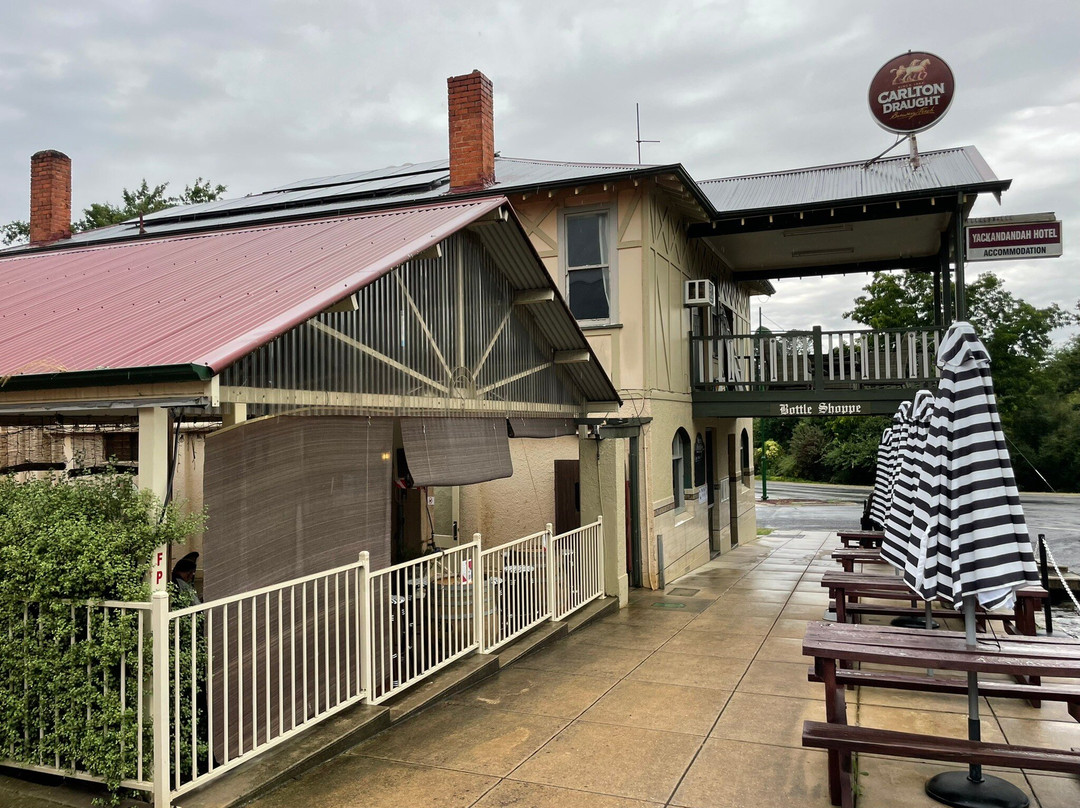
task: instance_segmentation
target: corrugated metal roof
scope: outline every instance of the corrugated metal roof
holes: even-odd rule
[[[600,181],[606,178],[667,173],[678,175],[704,213],[713,218],[744,211],[834,203],[939,190],[943,193],[961,188],[1004,190],[1010,181],[998,179],[974,146],[922,153],[922,167],[913,171],[906,156],[878,160],[865,170],[863,161],[695,182],[680,165],[654,166],[630,164],[562,162],[496,157],[496,183],[486,191],[493,194]],[[160,211],[144,217],[142,238],[287,219],[351,213],[451,198],[447,159],[302,180],[263,193]],[[140,236],[138,219],[76,235],[54,247],[69,248]],[[8,251],[25,251],[25,245]]]
[[[914,170],[907,155],[879,160],[864,168],[865,161],[702,181],[698,184],[718,213],[723,213],[830,203],[849,200],[995,184],[1007,187],[1010,181],[998,179],[974,146],[921,153],[921,166]]]
[[[0,376],[194,364],[220,371],[229,363],[364,286],[417,253],[506,202],[500,197],[359,216],[145,241],[0,259]]]
[[[105,246],[28,254],[0,259],[0,377],[54,376],[59,373],[197,365],[218,373],[234,361],[370,283],[398,265],[508,202],[499,196],[326,219],[142,240]],[[519,224],[514,220],[480,229],[511,283],[521,289],[556,288],[556,300],[533,307],[546,337],[557,349],[588,350],[593,359],[573,375],[582,396],[588,401],[618,401],[618,395]]]

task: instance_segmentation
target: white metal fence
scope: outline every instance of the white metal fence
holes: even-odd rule
[[[594,599],[602,596],[604,591],[603,544],[602,519],[592,524],[552,537],[551,545],[552,549],[550,560],[552,585],[551,590],[552,620],[561,620]]]
[[[370,576],[372,619],[370,624],[372,671],[371,704],[383,701],[479,647],[474,595],[476,586],[474,571],[480,549],[479,540],[468,544],[374,572]]]
[[[556,536],[550,529],[483,551],[478,533],[470,543],[381,570],[370,571],[366,552],[353,564],[202,604],[170,610],[167,592],[155,592],[149,603],[109,602],[71,605],[71,639],[95,641],[108,625],[125,625],[126,633],[112,656],[87,665],[88,693],[97,694],[85,703],[87,726],[103,723],[92,712],[105,703],[124,725],[117,728],[123,768],[121,787],[153,792],[155,805],[168,808],[171,801],[353,704],[380,703],[473,651],[494,651],[547,620],[560,620],[604,594],[602,521]],[[58,710],[39,708],[27,711],[22,738],[0,751],[2,764],[102,781],[48,743],[54,723],[64,718]],[[7,626],[8,637],[39,631],[29,605],[22,625]]]
[[[551,617],[548,586],[549,558],[547,551],[550,539],[550,530],[545,530],[481,552],[481,570],[488,598],[492,601],[490,607],[485,609],[482,634],[484,652],[491,652],[515,639]]]
[[[369,612],[367,553],[353,564],[168,613],[166,634],[171,658],[168,671],[169,729],[172,793],[180,795],[365,697],[368,692],[364,626]]]

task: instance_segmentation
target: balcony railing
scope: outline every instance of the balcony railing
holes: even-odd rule
[[[824,330],[816,327],[809,331],[765,332],[719,336],[690,336],[692,390],[706,392],[743,392],[769,390],[807,390],[818,391],[905,387],[922,387],[935,382],[938,376],[936,357],[942,329],[937,327],[874,330],[870,329]]]

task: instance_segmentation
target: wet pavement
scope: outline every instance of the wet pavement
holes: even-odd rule
[[[446,808],[528,806],[739,808],[761,805],[829,807],[825,752],[801,748],[802,721],[824,720],[823,685],[807,682],[808,661],[800,652],[807,621],[821,619],[828,599],[819,577],[836,566],[829,556],[837,540],[827,531],[780,530],[714,560],[659,592],[634,591],[629,606],[519,661],[495,675],[368,740],[251,804],[260,808],[305,805],[376,808]],[[966,700],[962,697],[869,690],[849,695],[849,715],[858,722],[884,728],[964,736]],[[983,738],[1021,744],[1080,747],[1080,727],[1059,704],[1038,709],[995,699],[984,703]],[[925,778],[952,767],[864,755],[858,762],[858,808],[914,808],[936,805],[923,794]],[[1080,802],[1080,784],[1075,777],[1004,771],[998,774],[1018,784],[1041,808],[1075,808]]]
[[[758,502],[756,512],[758,528],[817,530],[853,529],[859,526],[863,501],[870,491],[869,487],[803,483],[768,482],[769,501],[761,501],[761,483],[757,480]],[[1025,493],[1021,497],[1030,534],[1033,538],[1045,535],[1054,561],[1064,570],[1080,573],[1080,494]],[[1080,614],[1070,601],[1063,601],[1053,609],[1054,633],[1080,637]]]

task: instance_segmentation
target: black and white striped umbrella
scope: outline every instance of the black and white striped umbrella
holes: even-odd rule
[[[881,557],[899,570],[904,572],[917,556],[918,538],[921,534],[915,523],[916,499],[919,482],[923,475],[926,445],[930,421],[935,404],[935,396],[930,390],[919,390],[913,402],[903,402],[909,405],[901,433],[902,437],[896,449],[895,471],[890,506],[884,527],[884,537],[881,547]],[[925,517],[921,517],[923,530],[925,528]]]
[[[959,322],[950,327],[938,350],[938,365],[941,371],[937,404],[931,417],[926,456],[916,509],[925,514],[927,525],[921,536],[916,568],[907,581],[926,600],[938,599],[959,606],[965,596],[974,596],[984,608],[1011,607],[1018,587],[1038,581],[1034,557],[996,405],[991,378],[989,355],[969,323]]]
[[[893,427],[889,426],[884,430],[878,448],[875,472],[875,482],[871,497],[870,515],[872,522],[879,526],[883,526],[887,516],[887,507],[891,474],[891,456],[893,436]]]
[[[976,605],[992,608],[1012,606],[1017,588],[1038,581],[1033,553],[1000,421],[990,374],[990,357],[969,323],[957,322],[948,329],[939,347],[937,363],[941,371],[937,404],[931,417],[924,480],[919,489],[916,510],[924,509],[927,523],[922,535],[913,577],[908,582],[925,600],[939,599],[959,607],[962,602],[967,646],[977,648]],[[927,781],[926,793],[944,804],[975,806],[1027,805],[1027,798],[1009,782],[983,774],[980,764],[970,764],[967,771],[942,772]],[[967,672],[969,740],[980,741],[978,674]]]
[[[888,474],[884,503],[883,503],[885,515],[881,524],[884,529],[892,509],[896,482],[903,451],[907,438],[911,405],[911,401],[902,401],[893,416],[892,435],[889,449]]]

